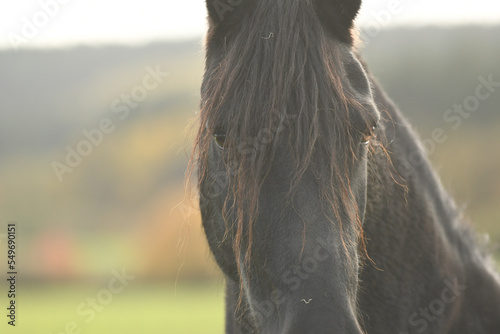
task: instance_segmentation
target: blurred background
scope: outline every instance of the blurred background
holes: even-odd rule
[[[212,334],[223,332],[223,281],[207,249],[195,201],[186,197],[183,184],[193,131],[190,126],[197,110],[203,67],[202,38],[206,28],[204,0],[58,1],[0,1],[0,254],[6,254],[7,222],[18,222],[18,314],[17,333],[139,333]],[[455,129],[445,118],[449,110],[473,96],[482,78],[500,82],[500,4],[479,0],[471,4],[457,1],[366,0],[358,21],[364,43],[361,49],[367,64],[423,138],[431,143],[433,129],[443,129],[447,141],[428,145],[429,156],[449,190],[479,233],[489,233],[494,254],[499,257],[500,223],[500,88],[479,104]],[[0,306],[7,304],[5,279],[0,280]],[[2,316],[1,331],[10,330]],[[6,274],[6,260],[1,260],[0,269]]]

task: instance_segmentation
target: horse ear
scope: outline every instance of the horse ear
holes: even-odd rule
[[[322,22],[330,32],[347,42],[352,42],[352,26],[361,6],[361,0],[315,0],[317,14]]]
[[[209,16],[209,20],[211,25],[218,25],[227,22],[230,17],[233,16],[233,13],[238,11],[236,10],[243,5],[244,0],[206,0],[206,4]]]

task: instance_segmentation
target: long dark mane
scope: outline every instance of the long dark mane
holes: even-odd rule
[[[226,203],[225,211],[236,213],[237,222],[226,221],[226,224],[236,224],[236,235],[234,239],[234,248],[237,253],[243,246],[242,239],[247,240],[246,261],[250,260],[252,240],[252,223],[258,214],[258,197],[268,171],[273,162],[276,146],[287,147],[293,158],[293,181],[289,189],[289,198],[293,197],[294,188],[306,170],[312,171],[318,181],[321,195],[336,221],[342,222],[338,209],[342,207],[354,216],[358,214],[347,175],[350,166],[356,158],[355,152],[363,131],[377,121],[357,99],[352,88],[342,86],[346,75],[340,56],[341,50],[332,45],[331,39],[318,17],[316,8],[308,1],[292,1],[283,6],[272,5],[267,1],[260,1],[252,7],[255,15],[247,16],[228,37],[218,38],[213,30],[209,32],[207,49],[217,46],[223,50],[218,64],[212,72],[206,73],[199,117],[200,128],[195,142],[196,146],[191,163],[198,164],[200,182],[204,177],[210,152],[209,146],[214,134],[223,132],[226,137],[223,154],[230,177],[228,183],[236,203]],[[363,240],[359,217],[353,217],[358,226],[340,226],[354,232],[342,237],[346,247],[355,247]]]

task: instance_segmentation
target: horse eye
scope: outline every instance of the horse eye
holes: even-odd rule
[[[220,149],[224,149],[225,147],[226,135],[224,134],[214,134],[214,139],[216,144]]]
[[[376,126],[372,126],[370,130],[363,135],[362,144],[362,145],[366,145],[365,146],[369,144],[371,139],[375,136]]]

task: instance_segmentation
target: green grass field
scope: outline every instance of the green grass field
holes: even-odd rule
[[[107,305],[96,303],[101,309],[95,312],[95,318],[91,320],[87,298],[96,298],[101,290],[106,284],[91,286],[58,285],[44,286],[19,286],[17,321],[15,329],[7,325],[7,319],[3,314],[0,333],[37,334],[57,334],[68,333],[109,334],[113,333],[128,334],[223,334],[223,285],[178,285],[176,289],[173,285],[154,283],[132,282],[125,290],[114,295]],[[83,302],[85,314],[77,312]]]
[[[106,304],[97,303],[99,310],[94,313],[95,317],[91,321],[88,313],[82,315],[78,310],[83,304],[86,311],[90,310],[88,298],[98,300],[97,297],[106,284],[90,286],[80,286],[64,284],[47,286],[21,285],[18,288],[16,327],[8,326],[6,316],[2,315],[0,333],[35,334],[110,334],[114,333],[127,334],[223,334],[223,289],[221,284],[201,285],[179,284],[176,288],[169,284],[133,282],[123,292],[115,294]],[[2,310],[4,305],[5,300],[2,296]]]

